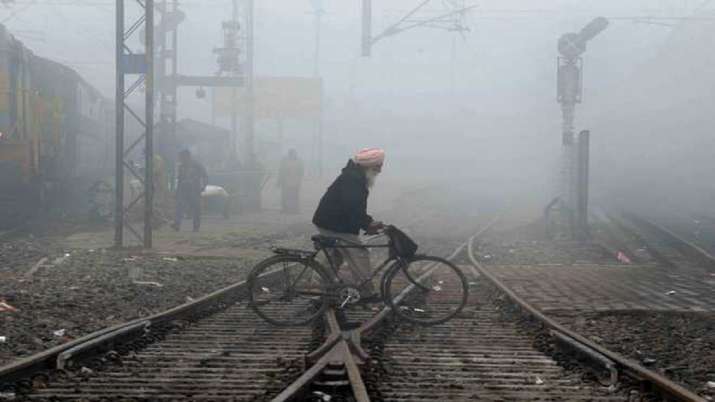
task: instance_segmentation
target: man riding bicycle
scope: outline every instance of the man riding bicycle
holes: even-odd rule
[[[377,148],[366,148],[357,153],[347,164],[343,169],[341,173],[329,187],[321,199],[312,221],[322,235],[343,240],[346,244],[362,245],[359,235],[361,229],[367,234],[375,234],[384,227],[382,222],[376,221],[367,213],[367,200],[370,190],[374,185],[377,177],[381,171],[384,162],[385,154],[384,150]],[[333,254],[338,262],[335,266],[340,266],[341,259],[345,258],[355,284],[361,283],[370,277],[371,270],[369,249],[364,248],[357,248],[335,249]],[[362,301],[367,302],[380,299],[370,280],[360,289]]]

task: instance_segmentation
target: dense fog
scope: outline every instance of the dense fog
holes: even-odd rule
[[[255,1],[255,70],[257,76],[313,76],[317,72],[323,79],[323,176],[332,177],[356,149],[367,146],[385,147],[388,157],[382,180],[389,184],[452,183],[473,193],[506,194],[533,199],[540,206],[558,193],[561,149],[561,112],[556,100],[556,41],[563,33],[576,32],[595,17],[607,17],[611,25],[589,43],[584,55],[583,100],[575,109],[575,130],[589,129],[592,133],[592,197],[597,204],[637,204],[646,207],[684,204],[693,209],[706,210],[714,194],[709,180],[712,176],[713,76],[712,35],[715,31],[715,16],[708,2],[680,0],[577,1],[573,0],[431,1],[411,18],[425,19],[464,7],[475,6],[456,20],[469,30],[458,32],[421,26],[375,42],[370,57],[360,57],[361,1]],[[70,1],[17,1],[1,10],[8,29],[38,54],[70,66],[111,99],[114,83],[114,5],[107,0]],[[211,76],[216,70],[216,58],[212,51],[222,41],[221,22],[230,16],[231,0],[184,0],[179,3],[187,18],[179,28],[179,73]],[[257,155],[269,165],[276,163],[269,154],[296,148],[309,164],[310,175],[318,175],[314,122],[298,119],[256,122]],[[194,87],[179,90],[178,116],[229,127],[228,118],[211,114],[211,94],[199,100]],[[412,0],[373,2],[373,36],[381,32],[422,2]],[[319,52],[315,65],[316,27],[315,10],[321,9]]]
[[[136,401],[173,400],[328,401],[715,401],[715,0],[0,0],[0,400]]]

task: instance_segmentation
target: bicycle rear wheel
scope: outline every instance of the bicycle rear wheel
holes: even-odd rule
[[[407,321],[426,326],[440,324],[452,318],[461,312],[468,300],[469,290],[467,281],[461,270],[447,260],[437,257],[417,255],[409,260],[396,262],[385,275],[383,286],[384,297],[387,304],[396,314]]]
[[[326,299],[328,283],[323,274],[321,267],[314,262],[296,256],[278,255],[263,261],[253,268],[248,278],[249,296],[249,306],[261,317],[270,323],[279,326],[298,326],[308,324],[320,316],[325,310],[327,306]]]

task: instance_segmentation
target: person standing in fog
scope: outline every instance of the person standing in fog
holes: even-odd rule
[[[282,206],[282,212],[288,214],[295,214],[299,213],[300,205],[300,190],[304,173],[303,161],[299,158],[295,149],[290,149],[288,153],[281,161],[279,170],[277,186],[281,188]]]
[[[193,221],[193,231],[198,232],[200,227],[201,213],[201,195],[208,183],[208,176],[205,169],[202,164],[192,158],[190,151],[184,150],[179,153],[178,179],[176,193],[176,199],[177,203],[176,208],[175,222],[172,226],[174,230],[179,231],[184,214],[188,211]]]

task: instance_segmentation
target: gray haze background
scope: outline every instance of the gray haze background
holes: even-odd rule
[[[590,44],[585,56],[584,103],[577,107],[577,129],[592,129],[593,195],[596,202],[637,203],[649,208],[680,205],[703,211],[713,203],[713,114],[715,14],[705,0],[487,0],[470,2],[479,6],[467,18],[471,29],[464,38],[448,32],[426,29],[413,30],[377,43],[370,58],[360,58],[360,0],[323,0],[322,37],[320,71],[326,83],[325,138],[326,176],[332,176],[354,150],[364,146],[386,147],[389,159],[383,178],[389,183],[401,180],[450,183],[450,189],[470,188],[475,193],[516,194],[542,203],[557,192],[560,146],[560,111],[555,99],[556,41],[561,34],[578,30],[596,16],[607,16],[612,24]],[[110,0],[17,0],[13,9],[0,9],[0,19],[36,53],[72,66],[109,97],[114,93],[114,6]],[[256,74],[310,76],[313,71],[314,33],[313,4],[310,0],[256,0]],[[180,32],[180,72],[184,74],[211,74],[217,69],[212,49],[221,42],[220,22],[230,16],[230,0],[181,0],[188,17]],[[399,18],[402,12],[417,4],[418,0],[374,1],[374,33]],[[283,133],[285,148],[294,147],[310,159],[311,129],[302,122],[286,122]],[[211,121],[209,99],[196,99],[193,89],[181,90],[179,116]],[[674,22],[674,27],[637,23],[621,17],[646,16],[693,16],[699,19]],[[271,143],[278,140],[274,124],[260,123],[257,140]],[[444,10],[441,0],[434,0],[427,13]]]

